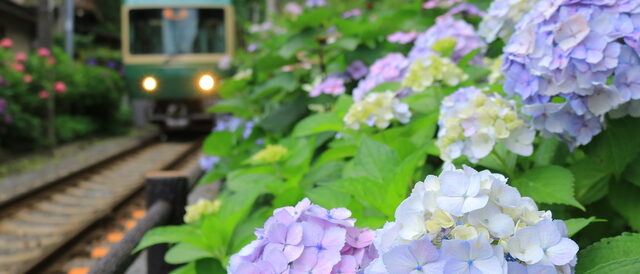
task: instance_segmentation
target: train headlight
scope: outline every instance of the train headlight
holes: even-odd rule
[[[158,82],[157,81],[154,77],[150,76],[146,76],[142,81],[142,86],[144,90],[148,92],[152,92],[156,90],[158,86]]]
[[[209,74],[204,74],[199,78],[198,83],[199,88],[204,92],[210,92],[214,89],[215,85],[215,80],[213,76]]]

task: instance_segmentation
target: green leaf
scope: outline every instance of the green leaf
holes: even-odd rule
[[[208,112],[215,113],[230,113],[237,117],[244,118],[252,117],[251,113],[250,108],[248,108],[249,103],[241,97],[233,97],[235,98],[226,99],[218,101],[212,106],[208,108]]]
[[[597,219],[595,218],[597,217],[591,217],[589,218],[576,218],[565,220],[564,221],[567,227],[568,231],[568,237],[571,237],[588,225],[593,222],[603,222],[607,220]]]
[[[287,43],[286,43],[278,50],[278,54],[284,58],[290,58],[295,55],[298,51],[309,48],[311,46],[317,45],[317,43],[311,34],[306,32],[304,33],[297,34],[290,38]]]
[[[336,47],[336,48],[348,51],[352,51],[356,49],[360,42],[359,39],[352,37],[345,37],[338,39],[335,43],[331,44],[332,47]]]
[[[284,105],[269,114],[263,119],[259,123],[260,127],[272,133],[281,133],[285,132],[291,128],[298,120],[305,116],[308,112],[307,105],[307,101],[306,97],[299,97],[298,99],[290,103]]]
[[[358,148],[356,145],[344,145],[342,146],[332,147],[321,154],[319,158],[316,160],[315,164],[320,165],[324,164],[328,162],[342,159],[355,156],[357,154]]]
[[[576,162],[569,167],[575,178],[575,195],[577,200],[582,204],[586,205],[594,202],[604,197],[609,192],[609,185],[610,173],[608,169],[600,164],[594,159],[590,157],[587,157]]]
[[[195,228],[191,226],[166,226],[152,229],[145,234],[139,244],[132,252],[133,254],[150,246],[163,243],[187,243],[198,247],[202,247],[206,248],[205,244],[206,242],[199,231]]]
[[[234,146],[233,145],[233,136],[232,132],[226,131],[221,131],[217,132],[213,132],[205,139],[203,147],[203,152],[208,155],[211,155],[225,157],[230,155]]]
[[[214,257],[209,252],[200,248],[184,243],[178,243],[178,244],[170,248],[168,252],[165,255],[165,262],[172,264],[181,264],[186,263],[200,259],[205,258]]]
[[[615,237],[602,239],[578,253],[578,260],[579,262],[576,267],[576,273],[584,273],[595,268],[600,265],[623,259],[640,257],[640,234],[632,233],[623,233],[622,235]]]
[[[401,88],[401,83],[399,82],[385,82],[376,86],[368,92],[374,93],[372,92],[381,92],[392,91],[396,91]]]
[[[425,91],[420,93],[415,93],[403,99],[403,101],[407,103],[413,111],[420,113],[428,114],[437,113],[439,112],[441,102],[444,97],[443,92],[437,87],[429,88]]]
[[[518,188],[522,195],[533,198],[537,202],[541,203],[570,205],[585,210],[583,206],[574,198],[574,179],[572,173],[567,169],[557,166],[534,167],[512,181],[512,185]]]
[[[637,186],[640,187],[640,157],[636,157],[627,167],[624,173],[623,174],[623,178]]]
[[[587,154],[595,157],[598,163],[606,167],[610,170],[617,176],[621,174],[625,169],[628,163],[632,161],[637,156],[640,149],[640,127],[638,127],[640,119],[626,118],[610,120],[607,128],[602,133],[595,137],[585,149]]]
[[[255,101],[256,100],[264,99],[270,96],[274,93],[282,91],[291,91],[295,90],[298,86],[298,81],[292,73],[280,73],[277,75],[258,87],[256,89],[250,98]]]
[[[542,138],[540,143],[535,150],[534,155],[533,153],[532,158],[536,167],[541,166],[551,165],[559,146],[563,144],[556,138]]]
[[[392,181],[395,169],[399,161],[395,151],[391,148],[383,143],[377,142],[369,138],[365,137],[362,140],[354,161],[356,168],[354,169],[355,173],[347,177],[368,177],[373,179],[378,182],[384,182],[388,183]]]
[[[298,123],[295,127],[292,134],[295,137],[301,137],[320,133],[330,131],[338,132],[342,130],[344,126],[343,120],[334,113],[320,113],[307,117]]]
[[[610,185],[610,193],[608,196],[610,203],[615,210],[617,212],[624,217],[632,228],[637,231],[640,231],[640,200],[637,198],[640,197],[640,189],[632,184],[622,181]]]
[[[341,191],[337,190],[329,185],[330,186],[321,186],[307,190],[305,193],[308,198],[314,203],[327,208],[331,208],[346,207],[350,204],[351,199],[350,195]]]
[[[352,195],[357,199],[365,202],[383,214],[390,218],[393,217],[396,208],[387,204],[388,194],[387,190],[388,186],[381,182],[379,182],[372,178],[368,177],[350,177],[352,178],[347,178],[331,183],[330,185],[341,191]]]
[[[612,261],[608,263],[599,265],[593,269],[587,271],[586,274],[636,274],[640,268],[640,257],[635,257],[633,258],[629,258]]]
[[[242,80],[230,79],[225,79],[219,87],[217,92],[222,98],[227,99],[233,96],[238,93],[245,91],[248,87],[247,82],[247,80],[243,79]]]
[[[232,178],[228,178],[226,183],[226,187],[230,190],[238,192],[242,192],[249,191],[260,193],[265,193],[267,190],[267,186],[272,185],[280,185],[281,181],[275,176],[270,174],[253,174],[249,173]]]
[[[352,97],[348,95],[342,95],[338,97],[338,99],[333,108],[333,112],[335,112],[338,117],[342,119],[346,114],[354,102]]]

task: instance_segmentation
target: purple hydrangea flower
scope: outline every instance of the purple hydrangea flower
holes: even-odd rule
[[[313,88],[309,94],[312,97],[316,97],[322,94],[328,94],[336,96],[339,95],[344,94],[346,90],[344,83],[344,78],[338,75],[329,75],[325,80],[318,85]]]
[[[462,3],[457,5],[449,10],[448,12],[443,15],[443,17],[447,17],[454,16],[454,15],[462,13],[471,16],[481,17],[486,16],[486,12],[480,9],[475,5],[466,3]]]
[[[372,245],[374,233],[367,229],[358,229],[354,226],[355,220],[349,218],[351,214],[349,210],[342,208],[328,210],[316,205],[311,204],[306,198],[295,206],[276,209],[273,216],[266,221],[263,229],[256,230],[257,239],[231,257],[228,269],[229,273],[355,273],[364,269],[377,253]]]
[[[425,9],[431,9],[436,7],[443,8],[448,8],[452,6],[457,3],[463,2],[465,0],[430,0],[426,2],[421,6]]]
[[[640,34],[640,2],[632,1],[587,1],[583,3],[571,0],[542,0],[517,24],[515,32],[505,47],[505,60],[503,69],[505,76],[505,91],[523,98],[525,112],[532,117],[533,125],[545,135],[555,135],[565,140],[571,148],[588,143],[603,129],[604,115],[630,101],[640,100],[640,60],[638,42]]]
[[[7,107],[7,102],[4,98],[0,98],[0,114],[4,113]]]
[[[409,65],[409,60],[399,53],[391,53],[376,61],[369,69],[369,73],[364,79],[359,82],[357,87],[353,91],[353,97],[355,101],[359,101],[363,99],[365,94],[370,90],[383,83],[388,82],[401,81]]]
[[[345,19],[353,17],[360,16],[362,14],[362,10],[360,9],[352,9],[347,11],[342,14],[342,18],[346,18]]]
[[[258,45],[255,43],[251,43],[253,44],[248,45],[246,49],[247,51],[247,52],[251,53],[256,51],[258,49]]]
[[[403,44],[407,44],[415,40],[418,34],[416,31],[405,32],[399,31],[398,31],[387,36],[387,41],[391,42],[392,43]]]
[[[319,7],[326,6],[327,4],[325,0],[306,0],[305,5],[307,7]]]
[[[288,2],[284,7],[284,12],[290,14],[294,16],[298,16],[303,13],[303,9],[302,8],[298,3],[294,2]]]
[[[461,20],[457,20],[451,16],[438,17],[436,24],[423,33],[418,36],[412,49],[409,54],[409,59],[414,60],[436,53],[432,49],[435,43],[444,38],[452,38],[456,41],[456,45],[451,57],[456,63],[463,57],[475,50],[480,48],[481,52],[472,60],[476,64],[481,64],[481,57],[486,49],[487,45],[478,35],[474,30],[473,26]]]
[[[368,67],[364,64],[364,62],[357,60],[350,64],[347,69],[347,72],[353,80],[358,80],[362,78],[367,75],[368,71]]]

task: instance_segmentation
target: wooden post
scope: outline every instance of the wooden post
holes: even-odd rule
[[[53,5],[52,0],[38,0],[38,17],[37,40],[38,47],[51,49],[53,44],[52,32],[53,20]],[[49,91],[50,95],[47,100],[46,105],[45,119],[46,123],[45,134],[49,148],[53,148],[56,144],[55,121],[55,91]]]
[[[171,171],[155,171],[147,174],[146,185],[147,208],[151,207],[157,201],[164,200],[172,206],[167,225],[178,225],[183,223],[183,217],[185,213],[185,209],[189,187],[189,176],[183,172]],[[164,257],[168,249],[168,244],[160,244],[152,246],[147,249],[147,273],[162,274],[171,272],[176,266],[168,264],[164,261]]]

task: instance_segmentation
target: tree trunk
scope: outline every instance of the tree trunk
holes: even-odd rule
[[[37,34],[38,38],[37,45],[38,47],[51,49],[53,42],[52,37],[53,15],[53,5],[52,0],[38,0],[38,25]],[[55,120],[55,92],[49,91],[50,96],[48,98],[46,104],[46,111],[45,115],[46,125],[45,131],[46,137],[46,142],[49,147],[52,148],[56,145]]]

